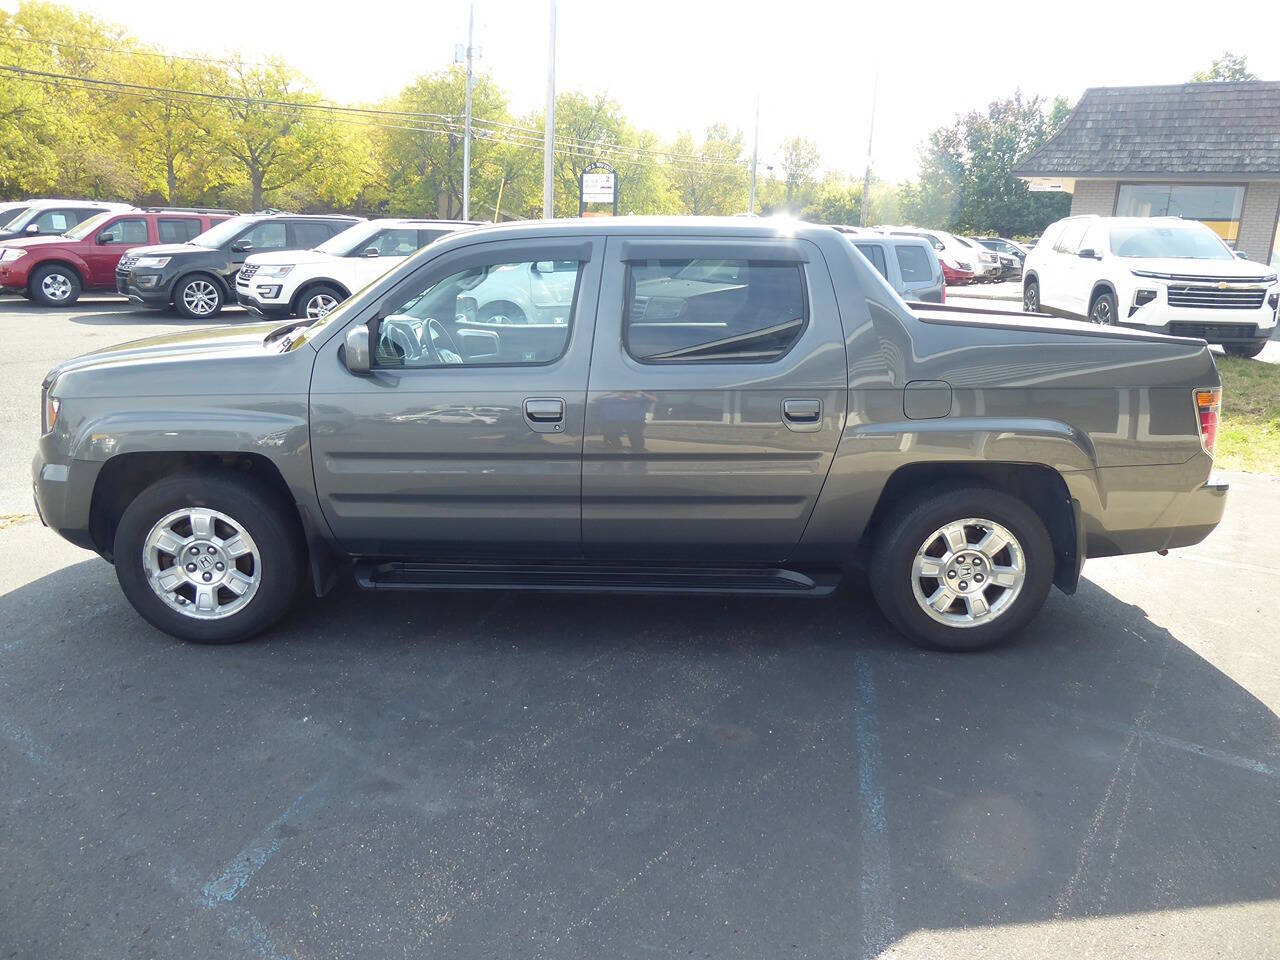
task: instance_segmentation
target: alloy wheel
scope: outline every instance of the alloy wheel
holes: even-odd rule
[[[203,280],[195,280],[186,285],[182,295],[184,306],[193,314],[201,316],[208,315],[216,309],[219,299],[218,291],[211,282]]]
[[[330,294],[322,293],[313,296],[307,300],[304,313],[308,319],[321,319],[338,304],[338,300]]]
[[[1114,318],[1110,303],[1106,298],[1100,298],[1094,305],[1090,318],[1093,323],[1101,325],[1110,325],[1114,322]]]
[[[144,539],[142,555],[143,570],[153,591],[170,608],[187,617],[203,620],[221,619],[235,614],[252,600],[261,582],[261,557],[254,540],[240,523],[224,513],[207,508],[189,507],[172,512],[157,521]]]
[[[948,626],[963,628],[985,625],[998,618],[1013,605],[1026,579],[1026,564],[1024,551],[1014,535],[1004,526],[984,518],[967,518],[951,522],[937,529],[924,540],[914,558],[911,574],[913,594],[921,609],[931,618]]]
[[[68,299],[72,291],[72,285],[69,277],[59,273],[50,273],[44,277],[41,283],[41,291],[49,300],[60,302]]]
[[[1023,301],[1024,311],[1034,313],[1039,311],[1038,288],[1036,284],[1028,284],[1024,290],[1024,299]]]

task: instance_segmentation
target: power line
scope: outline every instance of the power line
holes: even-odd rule
[[[183,90],[37,71],[1,64],[0,71],[8,71],[17,79],[56,88],[70,86],[82,89],[124,89],[131,92],[163,94],[180,99],[215,100],[249,104],[276,115],[289,116],[299,109],[339,112],[345,115],[333,118],[350,125],[461,137],[463,130],[456,118],[446,115],[416,114],[392,111],[372,111],[321,104],[313,104]],[[640,159],[650,152],[644,148],[570,138],[558,138],[555,151],[559,155],[589,160],[604,156],[619,164],[643,168],[651,166]],[[512,125],[500,124],[506,131],[477,131],[478,138],[528,149],[543,150],[541,133]],[[707,166],[727,166],[729,162],[705,160],[684,155],[657,153],[657,157],[665,159],[668,168],[678,172],[697,173]],[[425,118],[442,117],[433,126],[400,124],[355,119],[348,114],[360,116],[368,113],[396,117]]]
[[[224,66],[273,66],[269,63],[210,58],[73,43],[53,40],[44,41],[0,33],[0,38],[36,46],[52,46],[193,62]],[[451,115],[414,111],[407,111],[368,107],[353,107],[322,100],[305,106],[309,108],[323,107],[342,111],[415,118],[458,119],[458,115]],[[639,154],[661,159],[668,158],[721,167],[746,167],[744,160],[731,161],[644,147],[625,147]],[[543,132],[530,127],[473,117],[473,123],[504,127],[543,137]],[[556,140],[568,140],[585,146],[596,147],[598,142],[583,138],[557,134]],[[177,91],[156,87],[150,89],[172,93],[188,93],[198,96],[215,96],[197,91]],[[114,82],[66,75],[59,75],[65,78],[82,80],[86,82],[107,84]]]

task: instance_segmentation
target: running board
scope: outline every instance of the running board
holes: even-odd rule
[[[547,563],[459,563],[383,562],[366,560],[355,563],[354,574],[359,587],[370,590],[532,590],[536,591],[679,594],[750,594],[828,596],[839,583],[840,576],[837,570],[808,573],[782,568],[688,565],[646,565],[595,564],[583,562]]]

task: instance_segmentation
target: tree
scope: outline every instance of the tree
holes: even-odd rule
[[[689,133],[681,133],[671,146],[671,155],[666,162],[667,175],[679,203],[679,212],[691,215],[726,215],[743,211],[747,197],[747,170],[742,161],[742,135],[740,131],[730,131],[726,125],[717,123],[707,128],[705,139],[697,145]]]
[[[1040,96],[1026,99],[1017,91],[1012,97],[991,103],[985,112],[975,111],[958,118],[953,124],[933,131],[923,152],[919,180],[903,186],[900,195],[903,216],[912,223],[976,233],[997,233],[1004,236],[1033,234],[1067,213],[1071,199],[1066,194],[1034,193],[1012,172],[1018,162],[1048,140],[1066,119],[1070,109],[1062,97],[1050,103]]]
[[[1199,71],[1192,76],[1191,82],[1257,81],[1259,77],[1247,69],[1246,57],[1228,52],[1223,53],[1220,57],[1214,59],[1208,71]]]
[[[819,153],[816,144],[811,140],[793,135],[783,142],[783,157],[780,165],[785,187],[785,203],[790,210],[803,205],[812,184],[812,179],[819,163]]]
[[[860,180],[856,181],[839,174],[830,174],[818,185],[810,203],[802,209],[801,216],[803,220],[819,223],[856,225],[860,222],[863,186]]]

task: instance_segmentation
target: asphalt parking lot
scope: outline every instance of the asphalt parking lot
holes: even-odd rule
[[[940,656],[905,647],[856,588],[825,601],[649,597],[365,594],[348,587],[302,607],[266,639],[228,648],[182,645],[148,627],[128,606],[107,563],[60,540],[31,517],[28,466],[37,428],[39,379],[57,359],[185,324],[103,299],[55,313],[0,299],[0,329],[9,345],[0,378],[0,706],[0,957],[301,958],[467,957],[962,958],[972,957],[1280,957],[1280,625],[1275,616],[1280,547],[1280,478],[1235,474],[1225,523],[1204,544],[1168,555],[1091,561],[1077,597],[1053,596],[1021,642],[980,656]]]

